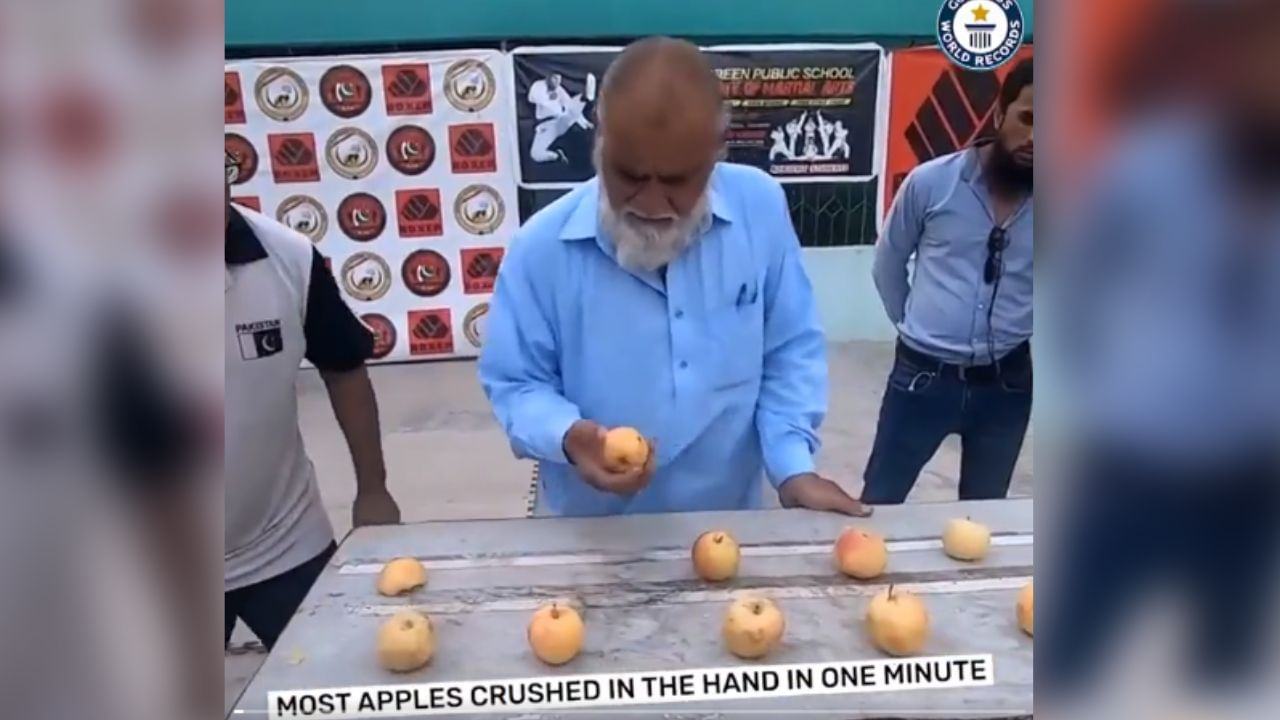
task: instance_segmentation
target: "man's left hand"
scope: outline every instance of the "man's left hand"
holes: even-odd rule
[[[835,512],[857,517],[866,517],[872,514],[872,508],[861,503],[850,496],[835,482],[814,473],[802,473],[786,480],[779,488],[779,499],[784,508],[802,507],[814,510]]]
[[[352,522],[354,527],[360,527],[372,525],[378,525],[399,524],[401,519],[400,510],[393,497],[385,490],[379,491],[358,492],[354,501],[352,511]]]

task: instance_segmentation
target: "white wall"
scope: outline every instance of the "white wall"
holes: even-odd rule
[[[873,245],[837,248],[808,248],[803,251],[804,262],[816,294],[820,315],[830,341],[872,340],[891,341],[896,337],[896,331],[885,314],[872,278]]]

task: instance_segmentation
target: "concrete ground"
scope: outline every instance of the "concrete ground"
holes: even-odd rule
[[[446,519],[515,517],[525,515],[532,464],[514,459],[476,380],[474,361],[379,366],[370,370],[379,403],[390,489],[399,503],[404,522]],[[824,447],[819,461],[820,471],[843,485],[855,497],[861,488],[861,475],[872,446],[880,402],[893,355],[892,343],[854,342],[830,346],[830,410],[822,431]],[[349,455],[318,375],[305,371],[299,382],[300,421],[309,454],[315,464],[325,504],[339,538],[349,530],[354,477]],[[908,501],[953,500],[959,471],[959,441],[952,436],[925,468]],[[244,646],[253,636],[241,625],[236,631],[225,664],[225,687],[228,710],[265,657],[259,649]],[[1016,469],[1011,495],[1025,496],[1033,494],[1030,432]]]

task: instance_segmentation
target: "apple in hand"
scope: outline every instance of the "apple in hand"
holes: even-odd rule
[[[948,522],[943,535],[943,547],[946,554],[955,559],[966,561],[979,561],[988,553],[991,537],[989,527],[968,518],[957,518]]]
[[[696,574],[704,580],[714,582],[724,581],[735,576],[739,565],[740,557],[739,545],[729,533],[722,531],[709,531],[701,534],[696,540],[692,548],[692,561]]]
[[[887,549],[884,538],[879,534],[858,528],[851,527],[845,529],[836,541],[834,548],[834,559],[836,568],[844,574],[860,579],[870,579],[880,576],[885,570],[887,563]]]
[[[562,603],[551,603],[541,606],[534,614],[527,629],[527,637],[531,648],[536,656],[545,663],[552,665],[561,665],[570,661],[579,653],[583,644],[585,627],[580,615],[574,608]]]
[[[435,638],[432,623],[427,616],[413,610],[404,610],[395,614],[380,627],[377,638],[377,655],[380,665],[386,669],[396,672],[407,672],[418,669],[428,663],[433,655],[435,647]]]
[[[865,617],[866,627],[874,645],[882,651],[895,656],[902,656],[917,653],[923,648],[929,632],[929,616],[924,604],[915,594],[897,590],[892,586],[875,596],[869,604]]]
[[[1029,582],[1019,593],[1016,602],[1016,615],[1019,627],[1029,636],[1033,636],[1034,607],[1033,594],[1033,582]]]
[[[728,609],[722,630],[722,635],[729,651],[740,658],[753,659],[763,657],[779,644],[785,628],[785,622],[782,612],[774,602],[766,598],[756,597],[746,597],[734,601]]]
[[[426,581],[426,570],[422,563],[415,558],[409,557],[400,557],[392,560],[385,564],[379,575],[377,582],[377,589],[380,594],[387,596],[396,596],[425,585]]]
[[[614,472],[623,472],[644,467],[649,457],[650,447],[646,439],[635,428],[625,427],[618,427],[610,430],[605,434],[603,450],[604,462],[609,469]]]

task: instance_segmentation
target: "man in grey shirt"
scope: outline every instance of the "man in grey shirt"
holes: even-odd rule
[[[898,194],[876,248],[874,278],[887,313],[900,331],[895,363],[888,380],[862,496],[863,503],[891,504],[904,502],[919,473],[948,434],[960,434],[963,443],[959,497],[966,500],[1005,497],[1030,416],[1032,376],[1029,341],[1032,331],[1033,61],[1019,63],[1006,77],[995,113],[996,138],[922,164],[909,175]],[[915,254],[914,276],[908,281],[908,261]]]

